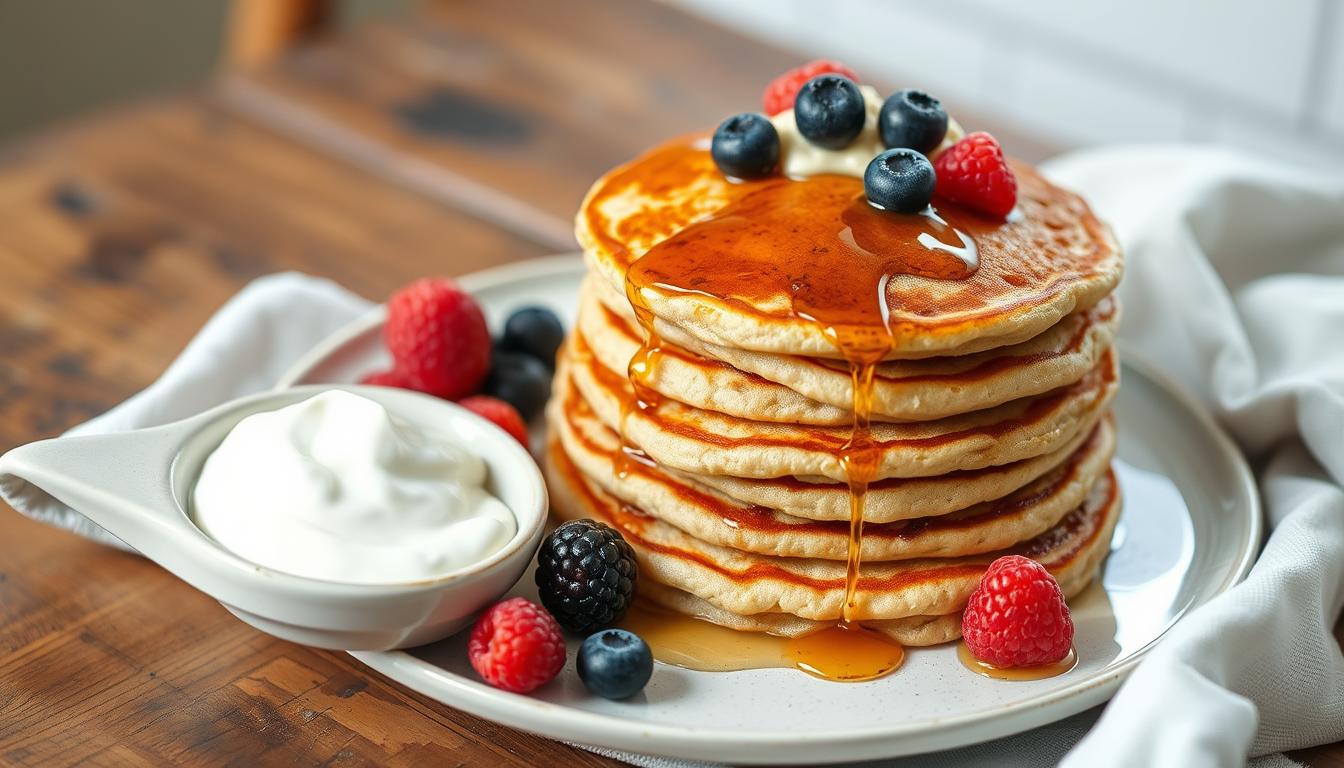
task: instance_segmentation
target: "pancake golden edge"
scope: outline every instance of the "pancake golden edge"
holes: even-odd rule
[[[621,502],[637,508],[707,543],[765,555],[845,560],[849,553],[849,521],[817,522],[760,507],[747,506],[686,477],[672,478],[652,464],[624,459],[620,438],[569,394],[552,402],[547,411],[549,433],[557,437],[571,462],[590,481]],[[863,562],[976,554],[1003,549],[1042,534],[1080,504],[1095,481],[1107,468],[1114,449],[1114,429],[1109,419],[1102,420],[1081,447],[1059,467],[1006,496],[940,517],[866,526],[862,543]]]
[[[744,616],[782,613],[817,622],[836,622],[845,598],[845,563],[811,558],[776,558],[708,544],[618,501],[580,474],[557,439],[548,443],[545,470],[553,495],[553,510],[560,519],[593,518],[619,529],[636,554],[642,577],[687,592],[729,613]],[[1067,591],[1078,591],[1090,580],[1107,553],[1120,506],[1119,486],[1110,470],[1093,485],[1083,503],[1052,528],[1031,540],[999,552],[964,557],[934,558],[863,564],[851,618],[865,622],[947,615],[960,612],[990,562],[1003,554],[1021,553],[1042,563]]]
[[[1124,271],[1119,249],[1109,229],[1096,219],[1080,197],[1050,184],[1026,164],[1011,163],[1018,180],[1018,212],[993,233],[977,240],[982,253],[980,270],[964,281],[945,281],[897,274],[888,282],[888,306],[892,294],[929,297],[918,303],[929,310],[916,314],[891,306],[889,328],[893,339],[889,359],[968,354],[1029,340],[1073,312],[1089,308],[1111,293]],[[590,268],[620,293],[626,290],[626,268],[656,244],[717,211],[742,194],[714,165],[703,140],[680,140],[655,149],[600,178],[587,193],[576,220],[576,234]],[[748,310],[698,292],[669,291],[646,285],[640,289],[641,299],[657,317],[710,344],[754,351],[836,358],[843,357],[821,326],[773,307]],[[940,309],[958,306],[946,296],[951,292],[974,296],[983,306],[977,309]],[[985,258],[997,246],[1005,258]],[[1018,286],[1009,282],[1024,275],[1031,277]]]
[[[871,417],[876,421],[924,421],[983,409],[1073,383],[1095,367],[1111,344],[1120,318],[1118,302],[1109,296],[1090,309],[1073,314],[1028,341],[971,355],[886,362],[876,368],[873,384]],[[703,409],[754,420],[839,427],[851,423],[852,379],[846,366],[838,361],[750,351],[706,343],[674,326],[655,322],[661,341],[659,359],[643,383],[660,394]],[[602,365],[623,376],[643,337],[625,297],[590,275],[581,286],[577,330]]]
[[[692,473],[755,478],[785,477],[847,479],[839,451],[848,438],[848,428],[814,427],[757,422],[694,408],[668,399],[647,410],[632,407],[634,396],[628,381],[596,362],[581,336],[572,336],[561,351],[555,377],[557,397],[572,384],[606,424],[660,465]],[[1024,398],[989,409],[927,422],[873,424],[872,437],[881,450],[875,479],[936,476],[955,471],[1001,465],[1053,452],[1096,424],[1118,388],[1118,357],[1108,349],[1098,366],[1078,383],[1035,398]]]

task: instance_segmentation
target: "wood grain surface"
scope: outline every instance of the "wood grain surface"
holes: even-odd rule
[[[0,150],[0,449],[60,432],[108,408],[151,382],[226,298],[256,276],[288,268],[329,277],[375,300],[421,274],[455,274],[571,248],[570,221],[584,190],[599,173],[661,139],[711,126],[728,113],[754,108],[764,82],[799,59],[658,4],[612,0],[465,0],[437,5],[402,23],[366,27],[301,48],[259,73],[229,76],[192,94],[130,107]],[[0,764],[22,766],[109,765],[615,765],[614,761],[483,721],[410,692],[340,654],[299,647],[260,634],[149,562],[38,524],[4,509],[0,514]],[[1036,160],[1050,149],[1007,131],[998,131],[1015,153]],[[1344,749],[1333,745],[1301,754],[1315,766],[1344,766]]]

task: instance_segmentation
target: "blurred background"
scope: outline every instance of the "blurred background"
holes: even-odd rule
[[[1344,165],[1344,5],[1336,0],[1132,0],[1128,2],[1051,0],[945,0],[936,4],[879,0],[665,0],[739,31],[811,56],[836,56],[866,75],[896,86],[923,86],[954,108],[1057,148],[1130,140],[1195,140],[1236,145],[1302,163]],[[117,102],[173,91],[205,79],[221,68],[257,63],[304,36],[407,13],[423,3],[412,0],[191,0],[47,0],[0,3],[0,142]]]

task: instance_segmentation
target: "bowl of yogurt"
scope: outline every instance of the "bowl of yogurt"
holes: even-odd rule
[[[0,481],[29,484],[99,525],[221,603],[242,620],[270,634],[307,645],[344,650],[384,650],[433,642],[464,628],[481,609],[510,589],[525,571],[539,546],[547,516],[547,497],[541,473],[527,450],[503,430],[452,402],[405,390],[362,386],[302,386],[243,398],[174,424],[134,432],[44,441],[17,448],[0,458]]]

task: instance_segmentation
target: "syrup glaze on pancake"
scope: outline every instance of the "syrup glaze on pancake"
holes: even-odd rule
[[[982,348],[1001,346],[1005,337],[1029,338],[1075,309],[1089,306],[1111,291],[1120,274],[1119,253],[1110,234],[1077,196],[1053,186],[1024,164],[1012,164],[1018,180],[1018,214],[1000,223],[935,198],[934,206],[950,228],[937,227],[924,217],[880,212],[865,204],[861,179],[826,175],[797,180],[780,177],[737,183],[726,180],[712,162],[703,141],[677,141],[657,149],[602,178],[589,193],[579,215],[577,233],[590,258],[609,281],[622,287],[631,267],[655,314],[674,321],[703,315],[704,323],[685,322],[687,330],[739,348],[842,358],[846,356],[815,322],[814,308],[823,307],[831,327],[853,326],[861,333],[876,333],[889,321],[891,357],[946,353],[983,336],[992,341]],[[959,243],[951,227],[973,237],[981,266],[972,275],[954,255],[918,244],[921,233],[951,246]],[[668,299],[690,299],[697,309],[675,312]],[[758,326],[746,329],[728,315]]]

